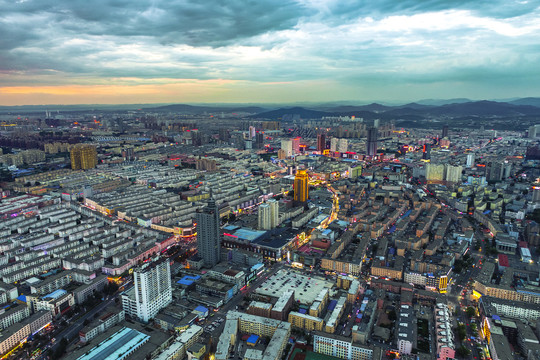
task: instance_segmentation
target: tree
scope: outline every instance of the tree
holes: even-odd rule
[[[469,307],[466,309],[466,313],[469,318],[471,318],[476,315],[476,311],[473,307]]]
[[[456,350],[456,354],[461,357],[464,358],[470,355],[470,353],[471,353],[469,349],[462,345]]]
[[[388,315],[388,319],[391,321],[395,321],[397,319],[397,315],[395,310],[391,310]]]

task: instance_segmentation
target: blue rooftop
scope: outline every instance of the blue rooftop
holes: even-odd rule
[[[68,293],[66,292],[68,291],[61,289],[59,289],[49,294],[44,296],[43,298],[51,298],[56,299]]]
[[[203,306],[197,306],[194,310],[198,312],[200,312],[205,313],[209,311],[208,309]]]
[[[256,344],[258,342],[259,338],[260,337],[256,335],[252,335],[247,339],[247,343],[250,344]]]
[[[136,348],[145,343],[150,339],[150,336],[130,328],[124,327],[119,331],[100,343],[82,356],[76,360],[103,360],[110,359],[121,360],[127,358]]]

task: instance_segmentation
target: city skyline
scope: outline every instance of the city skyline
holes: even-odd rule
[[[5,35],[0,42],[0,105],[67,104],[186,103],[257,103],[345,101],[382,101],[407,102],[425,98],[455,98],[488,99],[539,96],[540,62],[537,41],[540,31],[540,7],[532,1],[461,1],[457,2],[381,1],[374,3],[325,1],[245,2],[207,3],[203,6],[187,2],[140,1],[125,3],[102,1],[91,6],[81,2],[18,1],[14,3],[0,2],[0,30]]]

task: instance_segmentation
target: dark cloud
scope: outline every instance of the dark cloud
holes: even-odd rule
[[[245,0],[207,0],[203,1],[193,0],[178,1],[140,0],[74,0],[68,1],[30,0],[19,3],[0,2],[0,10],[4,8],[4,14],[37,15],[46,13],[49,17],[48,21],[56,23],[61,28],[72,33],[95,35],[141,36],[154,37],[164,44],[186,44],[196,46],[224,46],[240,40],[268,32],[290,28],[295,26],[299,18],[310,13],[310,10],[294,1],[286,0],[263,1]]]

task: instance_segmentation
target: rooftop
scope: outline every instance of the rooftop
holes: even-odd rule
[[[128,354],[132,349],[137,347],[149,340],[150,336],[144,334],[136,330],[125,327],[100,343],[82,356],[77,359],[80,360],[95,360],[116,359],[120,360],[128,356]]]

